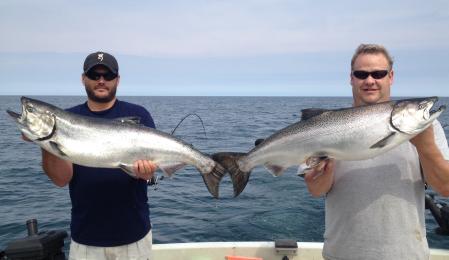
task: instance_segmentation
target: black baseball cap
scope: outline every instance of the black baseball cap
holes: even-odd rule
[[[98,52],[92,53],[87,56],[84,62],[84,66],[83,67],[84,73],[87,73],[89,70],[98,65],[102,65],[106,67],[113,73],[118,75],[118,71],[119,69],[117,61],[114,56],[108,53],[99,51]]]

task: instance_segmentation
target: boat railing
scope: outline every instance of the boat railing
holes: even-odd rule
[[[446,203],[438,201],[439,200],[435,199],[435,194],[431,193],[426,193],[425,198],[425,208],[430,210],[430,211],[432,215],[438,224],[440,226],[436,228],[435,232],[440,235],[444,235],[448,236],[449,234],[449,207]]]

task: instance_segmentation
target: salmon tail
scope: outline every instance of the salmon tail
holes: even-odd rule
[[[243,191],[246,186],[248,182],[251,171],[245,172],[240,169],[236,161],[247,154],[246,153],[224,152],[212,154],[212,158],[224,167],[229,173],[231,177],[232,183],[233,183],[234,197],[236,197]]]
[[[220,164],[216,162],[216,164],[214,168],[209,172],[205,173],[202,174],[203,179],[209,192],[211,193],[214,198],[218,198],[219,196],[219,184],[221,180],[226,173],[226,170]]]

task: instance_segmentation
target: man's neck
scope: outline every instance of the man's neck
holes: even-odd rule
[[[103,111],[109,109],[113,106],[116,101],[116,100],[115,96],[114,99],[108,102],[104,103],[97,102],[90,99],[87,100],[87,105],[91,111]]]

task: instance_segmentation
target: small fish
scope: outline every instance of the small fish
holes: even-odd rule
[[[22,133],[28,138],[47,151],[65,160],[84,166],[106,168],[119,168],[134,177],[133,164],[136,160],[149,160],[154,162],[166,175],[170,176],[178,170],[187,165],[193,165],[201,174],[209,192],[216,198],[218,197],[218,185],[225,172],[222,166],[212,159],[181,140],[158,130],[139,125],[139,118],[129,117],[112,120],[93,118],[74,114],[47,103],[26,97],[21,97],[22,115],[9,110],[8,114],[14,119]]]
[[[252,169],[261,164],[275,176],[280,176],[288,167],[305,164],[310,168],[329,158],[340,160],[362,160],[374,157],[383,153],[412,138],[424,130],[447,108],[443,105],[436,111],[430,111],[439,98],[435,97],[428,97],[385,102],[377,104],[333,110],[319,109],[306,109],[302,111],[302,117],[300,121],[276,132],[265,140],[258,140],[255,148],[247,153],[240,153],[224,152],[213,154],[212,158],[221,164],[230,173],[234,190],[234,196],[238,196],[246,186]]]

